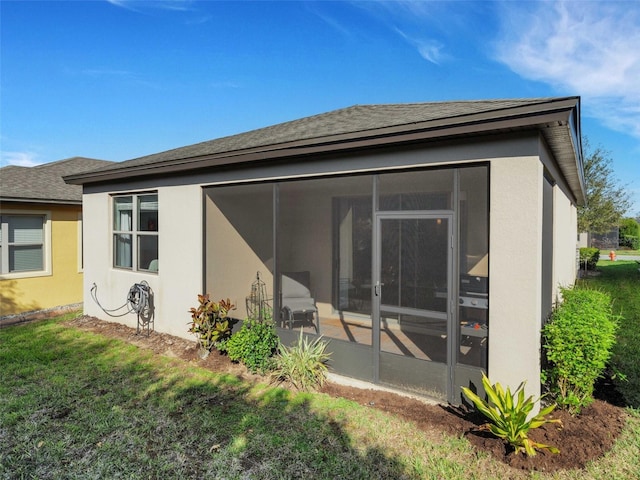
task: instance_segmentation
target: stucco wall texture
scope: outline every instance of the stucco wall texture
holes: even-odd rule
[[[45,238],[45,272],[38,272],[33,274],[7,275],[0,279],[0,316],[10,315],[60,306],[79,303],[83,301],[81,261],[79,246],[81,241],[80,232],[81,206],[50,206],[34,205],[32,206],[19,206],[3,209],[3,213],[17,212],[32,213],[48,213],[50,236]],[[49,255],[50,262],[46,261]]]

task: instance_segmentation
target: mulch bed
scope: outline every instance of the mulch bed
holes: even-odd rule
[[[562,420],[563,428],[559,428],[557,424],[548,424],[531,431],[530,436],[534,441],[558,447],[561,453],[555,455],[542,450],[534,457],[514,453],[504,442],[479,428],[485,421],[481,415],[461,408],[444,405],[426,405],[421,401],[390,393],[373,390],[361,390],[328,383],[322,391],[333,396],[345,397],[366,405],[383,410],[412,422],[420,429],[429,430],[436,428],[455,436],[464,436],[473,445],[480,450],[488,452],[497,459],[515,468],[551,472],[564,469],[581,469],[590,461],[600,457],[610,450],[626,423],[626,414],[622,408],[597,400],[574,418],[565,411],[554,411],[551,416]]]
[[[371,408],[376,408],[412,422],[420,429],[427,431],[437,430],[455,436],[463,436],[478,449],[489,453],[499,460],[517,469],[534,470],[549,472],[565,469],[582,469],[589,461],[599,458],[611,449],[616,439],[625,426],[627,415],[623,408],[603,400],[597,400],[574,418],[564,411],[554,411],[551,416],[562,421],[563,429],[552,423],[531,431],[530,436],[534,441],[558,447],[561,453],[555,455],[542,450],[534,457],[514,453],[504,442],[479,428],[485,420],[476,413],[446,405],[431,405],[414,398],[376,389],[363,389],[327,382],[321,391],[331,396],[346,398]],[[71,326],[127,341],[160,354],[180,358],[216,372],[231,374],[249,381],[264,381],[263,377],[251,374],[244,366],[232,362],[225,356],[214,352],[204,359],[199,356],[195,342],[165,334],[153,332],[148,336],[143,334],[137,335],[135,329],[113,322],[106,322],[93,317],[83,316],[66,322]],[[601,382],[598,398],[619,399],[611,384]]]

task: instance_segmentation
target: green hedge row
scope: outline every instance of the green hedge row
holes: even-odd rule
[[[580,249],[579,253],[580,257],[580,267],[584,268],[585,264],[588,270],[595,270],[600,254],[600,250],[597,248],[588,248],[584,247]]]
[[[619,238],[619,243],[621,247],[627,247],[634,250],[640,250],[640,237],[636,236],[628,235],[624,235]]]
[[[640,249],[640,225],[634,218],[625,218],[621,220],[619,228],[619,242],[620,246],[630,248],[635,250]]]
[[[562,289],[563,302],[553,312],[549,322],[543,328],[543,346],[549,366],[544,371],[551,392],[554,396],[558,405],[574,414],[579,413],[582,408],[588,406],[593,400],[593,391],[595,382],[602,374],[611,355],[620,318],[613,314],[611,296],[605,292],[582,288]]]

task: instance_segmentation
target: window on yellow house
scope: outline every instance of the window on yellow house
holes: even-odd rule
[[[48,268],[46,241],[46,229],[48,217],[46,214],[9,214],[3,213],[0,217],[0,274],[27,274],[31,272],[40,272],[45,273]]]

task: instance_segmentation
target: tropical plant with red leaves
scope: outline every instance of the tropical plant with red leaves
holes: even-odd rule
[[[233,324],[235,324],[236,320],[228,316],[230,311],[236,308],[229,299],[223,299],[217,302],[211,301],[209,294],[198,295],[198,301],[199,305],[190,309],[192,321],[191,320],[189,331],[195,335],[198,343],[205,357],[214,348],[220,349],[230,337],[232,333]]]

